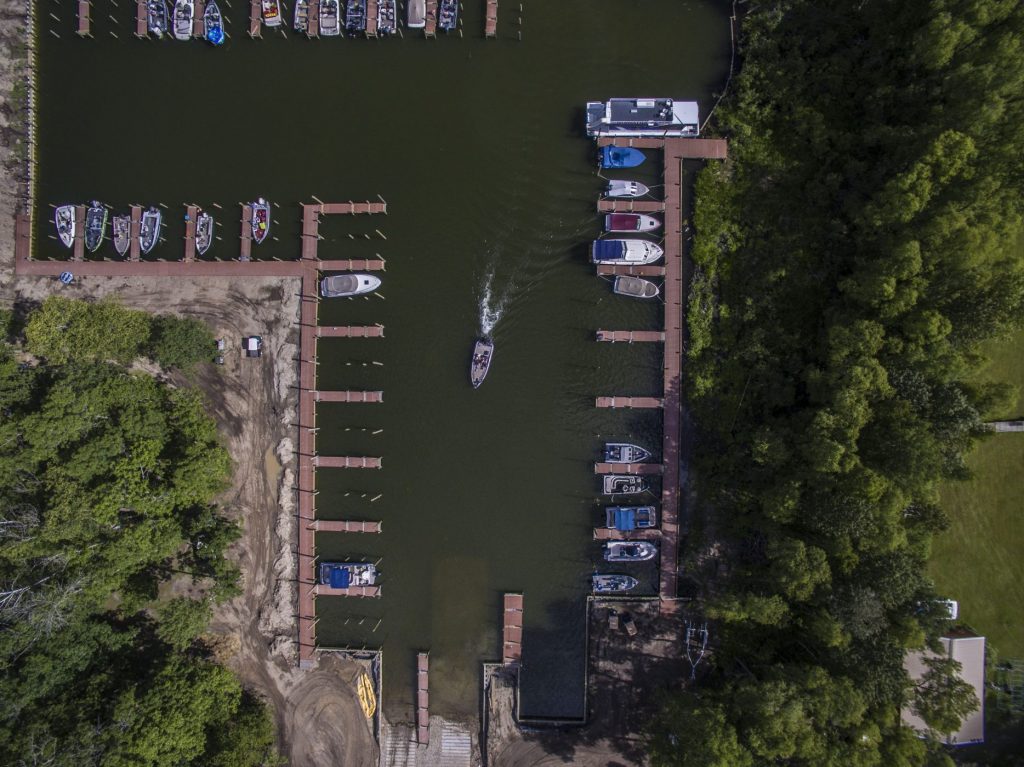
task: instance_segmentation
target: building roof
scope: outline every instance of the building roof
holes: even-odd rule
[[[940,639],[944,652],[961,664],[961,677],[973,687],[979,702],[979,708],[966,717],[957,732],[948,734],[944,742],[950,745],[964,745],[984,742],[985,638],[966,631],[958,630],[950,632]],[[916,681],[921,678],[927,669],[923,661],[929,657],[935,657],[935,653],[926,650],[908,653],[904,660],[904,667],[912,681]],[[928,729],[925,723],[907,706],[901,713],[904,724],[922,733]]]
[[[676,101],[666,98],[613,98],[605,102],[588,102],[586,108],[587,133],[591,136],[610,135],[635,136],[697,136],[699,128],[698,103],[690,101]]]

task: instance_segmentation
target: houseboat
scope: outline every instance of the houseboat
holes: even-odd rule
[[[613,136],[634,137],[696,137],[699,132],[698,103],[690,101],[677,101],[667,98],[612,98],[605,102],[588,102],[586,106],[586,133],[592,137]]]
[[[592,249],[592,263],[597,264],[642,265],[654,263],[663,257],[664,253],[663,249],[655,243],[644,240],[634,239],[605,239],[593,241]]]

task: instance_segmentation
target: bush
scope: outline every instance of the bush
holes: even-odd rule
[[[178,368],[185,371],[191,370],[199,363],[208,361],[212,358],[215,345],[215,337],[207,324],[195,318],[182,318],[171,315],[158,315],[153,319],[150,339],[147,349],[148,355],[165,368]]]
[[[80,360],[111,360],[127,364],[138,355],[150,336],[150,316],[144,312],[131,310],[109,300],[89,303],[59,296],[52,296],[44,302],[39,310],[33,313],[25,329],[27,351],[54,364],[64,364],[73,358]]]

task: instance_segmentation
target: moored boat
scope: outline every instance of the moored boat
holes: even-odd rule
[[[190,39],[192,34],[193,28],[194,4],[193,0],[175,0],[173,7],[173,37],[177,40],[185,41]]]
[[[345,30],[347,36],[352,37],[364,32],[366,28],[366,0],[347,0],[346,4],[345,21]]]
[[[380,278],[367,274],[347,274],[343,275],[334,275],[323,278],[321,282],[321,296],[325,298],[355,296],[371,292],[377,289],[381,284]]]
[[[604,557],[605,561],[622,562],[629,562],[644,561],[652,559],[657,555],[657,547],[650,541],[608,541],[604,547]]]
[[[168,29],[168,19],[169,15],[167,6],[165,0],[148,0],[147,5],[147,19],[148,31],[160,38]]]
[[[206,40],[213,45],[219,45],[223,44],[225,37],[222,15],[218,5],[215,0],[209,0],[206,5],[204,11],[204,35]]]
[[[262,243],[266,238],[269,232],[271,223],[270,214],[270,208],[268,203],[265,199],[261,197],[251,204],[251,227],[253,240],[258,244]]]
[[[98,250],[106,236],[106,231],[108,220],[108,211],[100,202],[93,200],[86,213],[85,222],[85,246],[91,253]]]
[[[309,0],[296,0],[293,11],[293,28],[297,31],[302,32],[306,32],[308,28],[309,12],[310,5]]]
[[[595,593],[607,593],[627,591],[631,590],[638,585],[638,580],[632,576],[617,574],[601,574],[595,573],[592,577],[592,588]]]
[[[594,241],[592,249],[592,263],[599,264],[642,265],[654,263],[663,257],[665,251],[658,245],[649,241],[637,239],[604,239]]]
[[[608,197],[624,197],[635,198],[644,196],[648,194],[650,190],[647,186],[639,182],[630,180],[610,180],[604,194]]]
[[[124,257],[128,251],[130,246],[131,220],[131,215],[121,215],[112,217],[112,222],[113,242],[115,249],[119,256]]]
[[[333,588],[347,588],[359,586],[371,586],[375,584],[379,573],[375,565],[371,563],[353,563],[321,562],[318,566],[318,583]]]
[[[279,0],[261,0],[261,6],[263,23],[269,27],[279,27],[282,23],[281,10]]]
[[[605,528],[621,531],[631,531],[639,529],[650,529],[656,527],[657,521],[656,508],[652,506],[610,506],[605,509],[606,516],[605,521]]]
[[[397,30],[397,17],[396,0],[378,0],[377,7],[378,11],[377,26],[377,31],[379,35],[389,35],[394,34]]]
[[[325,36],[336,36],[340,34],[340,15],[339,0],[320,0],[319,5],[319,27],[320,35]]]
[[[648,490],[648,483],[641,476],[627,475],[605,475],[602,479],[602,492],[607,495],[626,494],[638,494]]]
[[[620,275],[615,278],[613,285],[613,292],[616,294],[635,298],[646,299],[656,298],[660,292],[660,288],[654,283],[648,280],[637,277]]]
[[[407,15],[406,26],[411,29],[419,29],[425,26],[426,13],[425,6],[425,0],[408,0],[407,5]]]
[[[64,205],[56,208],[54,218],[59,238],[64,246],[70,248],[72,247],[76,231],[75,214],[75,206],[71,205]]]
[[[493,357],[494,345],[490,338],[483,338],[477,340],[474,346],[471,364],[470,378],[473,388],[478,388],[486,377]]]
[[[637,149],[629,147],[604,146],[601,150],[600,160],[602,168],[629,168],[638,166],[643,163],[646,158],[644,153]]]
[[[661,222],[656,218],[645,214],[629,213],[610,213],[605,215],[605,227],[607,232],[647,232],[661,227]]]
[[[651,452],[637,445],[629,443],[606,443],[604,447],[604,462],[619,464],[641,463],[647,461],[651,456]]]
[[[446,32],[453,31],[457,28],[458,18],[458,0],[440,0],[438,11],[438,28]]]
[[[198,214],[196,225],[196,249],[199,255],[205,254],[212,243],[214,235],[214,219],[209,213],[203,211]]]
[[[162,212],[157,208],[152,206],[142,214],[139,237],[140,243],[140,249],[143,254],[148,254],[154,248],[160,237],[162,222]]]

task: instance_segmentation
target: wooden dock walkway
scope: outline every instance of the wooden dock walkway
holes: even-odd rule
[[[425,20],[424,33],[426,37],[436,37],[437,13],[437,0],[425,0]]]
[[[657,540],[661,538],[662,534],[661,530],[648,528],[623,531],[602,527],[598,527],[593,529],[593,539],[598,541],[619,540]]]
[[[85,253],[85,227],[86,207],[83,205],[77,205],[74,210],[75,228],[75,232],[73,240],[73,261],[84,261]]]
[[[603,198],[598,201],[597,208],[599,213],[624,212],[647,213],[657,213],[665,211],[665,201],[625,199],[615,199]]]
[[[727,159],[727,141],[723,139],[708,139],[679,137],[665,138],[600,137],[596,140],[599,147],[610,146],[634,147],[640,149],[663,149],[665,157],[665,168],[669,166],[669,160],[688,159]],[[670,190],[667,182],[665,186],[667,199]]]
[[[417,653],[417,690],[416,713],[417,743],[423,747],[429,744],[429,653]]]
[[[29,259],[31,254],[32,234],[32,218],[26,213],[18,213],[15,218],[15,252],[16,264]]]
[[[638,342],[651,342],[660,343],[664,341],[665,335],[663,331],[604,330],[596,330],[596,340],[603,342],[610,342],[614,343],[619,342],[631,343]]]
[[[324,215],[342,215],[387,214],[387,204],[383,200],[379,202],[357,202],[327,203],[319,202],[302,204],[302,226],[300,258],[304,260],[317,260],[318,246],[320,240],[319,229],[319,216]],[[324,265],[333,262],[321,262],[321,270],[329,271],[332,267]],[[336,267],[342,270],[348,267]],[[383,260],[378,263],[383,264]]]
[[[198,206],[192,205],[187,205],[186,210],[184,261],[191,262],[195,260],[196,248],[196,220],[198,216],[199,210]]]
[[[384,325],[373,325],[371,326],[317,326],[315,335],[319,338],[376,338],[384,336]]]
[[[319,3],[312,3],[312,7],[307,12],[307,18],[306,35],[310,38],[314,38],[319,36]]]
[[[378,534],[382,532],[382,523],[378,521],[325,520],[315,520],[311,523],[312,529],[316,532],[368,533],[373,533]]]
[[[378,469],[382,468],[382,459],[378,457],[354,456],[314,456],[313,460],[315,468],[346,468],[369,469]]]
[[[651,409],[663,407],[663,399],[654,397],[642,397],[602,396],[596,398],[596,407],[613,409],[618,408]]]
[[[129,260],[133,262],[139,262],[141,257],[141,244],[140,240],[142,208],[138,205],[130,205],[130,233]]]
[[[204,22],[205,0],[193,0],[194,4],[192,38],[205,39],[205,26]]]
[[[485,38],[492,38],[496,37],[497,18],[498,10],[498,0],[486,0],[485,23]]]
[[[381,271],[385,269],[386,265],[385,261],[377,259],[350,259],[348,260],[330,260],[317,262],[320,270],[324,272],[337,271]]]
[[[519,593],[506,593],[504,597],[503,624],[503,638],[502,663],[506,665],[520,664],[522,655],[523,623],[523,595]]]
[[[251,38],[261,37],[262,19],[262,5],[261,0],[250,0],[249,34]]]
[[[315,521],[315,448],[316,406],[313,393],[316,389],[316,364],[312,361],[315,356],[319,273],[312,267],[302,263],[302,300],[300,304],[299,419],[298,469],[297,476],[299,519],[307,523],[298,525],[298,585],[299,599],[298,622],[299,668],[313,668],[316,664],[314,565],[315,559],[315,532],[309,525]]]
[[[252,209],[250,205],[246,204],[242,204],[241,208],[240,251],[240,260],[247,261],[251,259],[252,237]]]
[[[91,36],[91,5],[89,0],[78,0],[77,7],[78,25],[77,30],[77,34],[81,36]]]
[[[641,475],[657,475],[663,473],[664,468],[662,464],[658,463],[636,463],[622,464],[599,462],[594,463],[594,470],[595,474],[618,474]]]
[[[381,595],[381,586],[352,586],[344,588],[337,588],[322,584],[314,584],[314,596],[334,596],[368,598],[379,598]]]
[[[378,7],[377,0],[367,0],[366,11],[366,24],[365,35],[369,38],[376,38],[378,35],[377,31],[378,25]]]
[[[600,264],[596,266],[596,271],[599,276],[614,276],[618,275],[627,276],[652,277],[660,277],[665,275],[666,271],[666,267],[655,265],[622,265]]]
[[[146,0],[136,0],[136,28],[135,35],[140,38],[147,37],[149,33],[148,24],[148,5]]]
[[[318,391],[314,393],[316,402],[365,403],[379,403],[383,401],[383,391]]]

